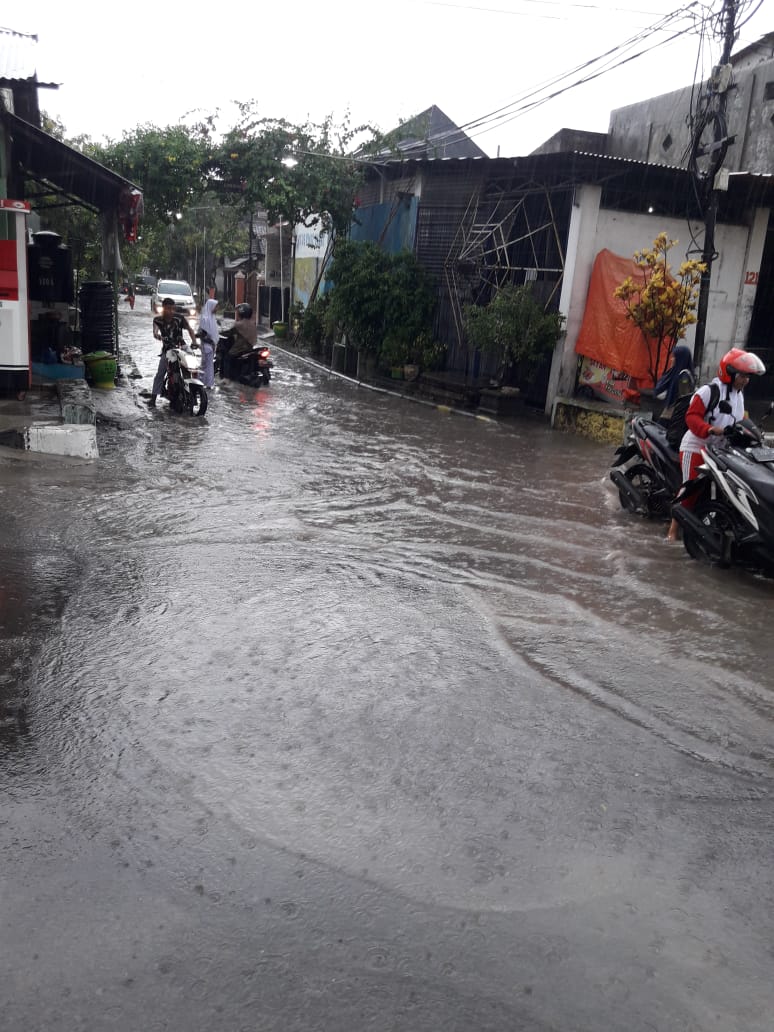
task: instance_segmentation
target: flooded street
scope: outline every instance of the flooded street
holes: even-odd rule
[[[99,461],[0,459],[2,657],[0,676],[0,1027],[11,1032],[293,1032],[771,1032],[774,957],[772,581],[700,566],[662,541],[665,528],[624,515],[607,477],[613,448],[550,431],[542,421],[488,422],[370,392],[275,350],[275,380],[260,391],[229,384],[215,392],[204,420],[147,410],[126,396],[99,430]],[[122,315],[123,343],[146,375],[158,362],[145,298]]]

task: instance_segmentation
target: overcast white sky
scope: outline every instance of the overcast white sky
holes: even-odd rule
[[[233,5],[180,0],[173,3],[132,2],[121,7],[71,0],[35,0],[6,27],[39,34],[38,79],[61,81],[59,91],[40,91],[41,106],[64,122],[68,135],[117,138],[141,122],[162,126],[177,122],[191,111],[222,112],[225,125],[234,118],[233,99],[258,99],[261,115],[318,121],[331,113],[338,122],[349,112],[354,123],[369,121],[386,130],[435,103],[460,126],[506,108],[500,117],[470,132],[489,155],[525,155],[563,126],[605,132],[610,110],[705,78],[720,53],[720,41],[700,37],[697,24],[704,9],[720,11],[722,0],[692,4],[695,20],[683,14],[670,27],[607,59],[612,62],[646,49],[650,52],[518,116],[513,106],[536,89],[544,96],[546,84],[632,39],[675,10],[681,0],[591,0],[575,3],[550,0],[393,0],[388,4],[295,0]],[[738,49],[774,29],[773,0],[746,0]],[[593,64],[550,87],[559,90],[600,67]]]

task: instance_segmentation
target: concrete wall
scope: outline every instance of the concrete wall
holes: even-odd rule
[[[702,239],[703,227],[697,223],[690,226],[683,220],[601,209],[599,205],[600,191],[599,187],[585,186],[577,192],[571,220],[560,309],[566,318],[565,335],[554,356],[545,411],[551,412],[556,397],[570,397],[574,393],[577,364],[575,345],[583,318],[593,262],[598,252],[605,248],[627,257],[650,244],[661,230],[680,242],[670,251],[670,265],[676,271],[691,244],[691,234]],[[757,210],[750,226],[717,225],[716,244],[720,256],[713,264],[701,380],[711,378],[723,353],[734,344],[744,344],[749,329],[755,287],[746,282],[754,278],[750,273],[759,272],[769,211]],[[693,347],[695,327],[688,328],[685,342]]]
[[[554,353],[547,392],[546,413],[552,412],[554,399],[558,396],[571,396],[574,391],[577,367],[577,358],[574,349],[583,314],[593,262],[599,248],[596,244],[597,225],[600,211],[601,186],[586,185],[576,190],[570,221],[565,256],[565,266],[559,305],[559,311],[565,318],[565,334]]]
[[[651,162],[685,167],[685,155],[691,143],[686,119],[692,104],[695,110],[699,89],[686,88],[611,111],[608,133],[608,154]],[[742,62],[734,68],[735,86],[728,92],[727,121],[729,134],[736,136],[735,143],[730,146],[723,164],[728,170],[767,173],[774,173],[774,133],[771,120],[774,116],[774,60],[763,54],[758,59]]]

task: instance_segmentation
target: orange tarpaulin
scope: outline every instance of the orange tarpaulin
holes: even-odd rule
[[[642,282],[642,270],[632,259],[621,257],[605,249],[598,253],[593,266],[582,324],[575,347],[577,353],[588,357],[603,365],[626,374],[638,382],[640,387],[653,387],[651,368],[655,361],[656,342],[651,340],[647,343],[641,331],[626,316],[626,308],[622,301],[614,297],[614,291],[629,275],[637,282]],[[667,364],[669,350],[662,346],[662,356],[655,376],[660,376]]]

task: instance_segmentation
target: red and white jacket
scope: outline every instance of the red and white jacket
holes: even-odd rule
[[[699,452],[703,449],[706,439],[710,433],[710,426],[725,428],[744,418],[745,410],[743,393],[732,388],[717,377],[711,381],[720,387],[720,401],[726,398],[730,402],[732,413],[721,413],[717,407],[709,412],[705,411],[710,399],[711,388],[709,384],[699,388],[693,395],[685,417],[688,428],[680,443],[680,452]]]

